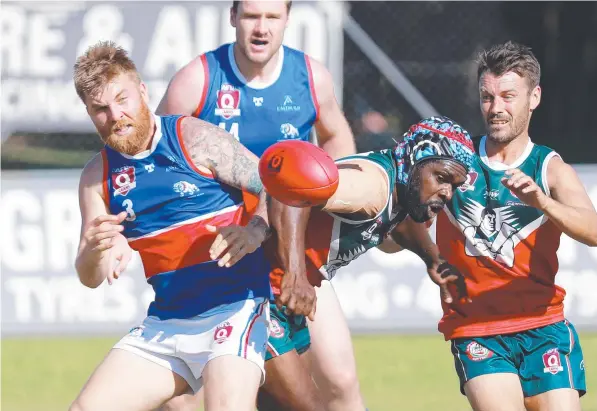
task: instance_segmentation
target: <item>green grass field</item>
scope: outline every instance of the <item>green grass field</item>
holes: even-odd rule
[[[459,394],[457,379],[454,372],[449,347],[439,336],[411,336],[386,335],[382,336],[356,336],[354,340],[359,373],[363,391],[371,411],[462,411],[470,409],[464,397]],[[65,410],[93,370],[116,340],[113,339],[6,339],[2,340],[2,359],[1,410],[6,411],[52,411]],[[582,334],[581,339],[584,350],[590,391],[583,399],[583,411],[597,411],[597,369],[590,366],[597,363],[597,334]]]

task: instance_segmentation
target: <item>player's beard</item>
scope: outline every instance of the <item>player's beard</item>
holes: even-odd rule
[[[441,209],[446,205],[440,201],[429,201],[421,203],[421,183],[420,172],[416,169],[421,166],[418,164],[413,170],[406,194],[406,209],[410,217],[417,223],[423,223],[435,217],[436,213],[432,211],[432,208]]]
[[[528,101],[523,110],[517,115],[513,117],[509,116],[491,116],[486,119],[487,137],[493,142],[499,144],[507,144],[515,139],[524,132],[529,122],[530,112],[530,101]],[[501,130],[492,132],[492,127],[490,121],[494,120],[506,120],[509,122]]]
[[[149,128],[151,123],[150,118],[151,114],[146,103],[142,102],[137,116],[133,119],[126,118],[115,123],[110,130],[110,134],[106,137],[102,137],[103,142],[116,151],[129,155],[134,155],[146,149],[148,144],[149,134]],[[114,132],[116,129],[130,125],[134,129],[128,134],[121,137]]]

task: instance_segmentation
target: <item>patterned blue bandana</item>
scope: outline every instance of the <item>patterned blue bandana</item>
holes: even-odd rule
[[[453,120],[443,116],[434,116],[422,120],[413,126],[403,135],[403,139],[394,150],[397,166],[397,182],[407,187],[414,166],[423,160],[438,159],[447,159],[455,161],[463,165],[468,172],[471,167],[474,156],[474,147],[469,133]]]

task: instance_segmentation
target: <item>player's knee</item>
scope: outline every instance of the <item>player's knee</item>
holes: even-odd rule
[[[359,396],[360,391],[358,378],[355,373],[344,371],[339,371],[335,373],[333,378],[327,382],[327,396],[335,398],[347,398],[355,396]]]

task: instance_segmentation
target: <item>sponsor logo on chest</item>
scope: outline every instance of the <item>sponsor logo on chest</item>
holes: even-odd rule
[[[182,197],[186,197],[193,196],[199,193],[200,189],[194,184],[186,181],[179,181],[173,185],[173,191],[177,193]]]
[[[280,126],[280,132],[282,135],[282,139],[286,140],[289,139],[298,139],[300,136],[298,129],[293,125],[289,123],[285,123]]]
[[[280,112],[297,112],[301,110],[301,106],[294,103],[293,99],[291,95],[285,95],[282,104],[277,106],[277,111]]]

